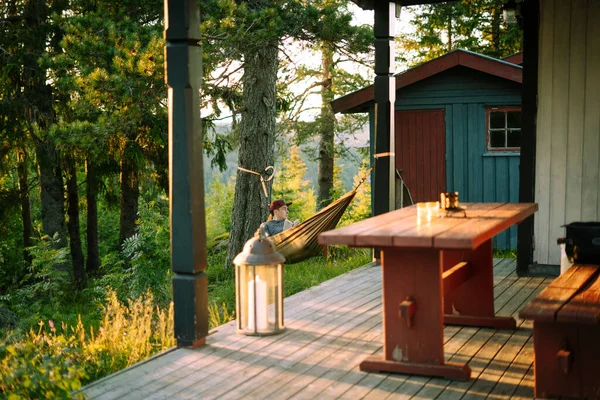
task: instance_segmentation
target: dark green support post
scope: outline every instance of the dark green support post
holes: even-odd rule
[[[394,44],[395,4],[390,2],[375,2],[374,7],[375,65],[374,94],[375,98],[375,142],[374,155],[375,159],[374,178],[375,195],[374,202],[374,214],[378,215],[394,209],[395,205],[395,196],[394,173],[395,164],[394,145],[394,107],[396,90],[394,74]]]
[[[522,4],[523,24],[523,72],[522,95],[522,134],[520,156],[519,202],[534,202],[536,145],[537,92],[538,88],[538,51],[539,29],[539,0],[527,0]],[[534,215],[527,218],[518,225],[517,256],[517,275],[526,276],[530,273],[529,268],[533,261]]]
[[[200,16],[198,0],[165,0],[165,36],[166,42],[165,55],[166,81],[168,88],[169,120],[170,225],[171,229],[171,263],[174,274],[173,283],[173,292],[175,327],[175,335],[178,347],[196,347],[204,344],[208,331],[208,313],[207,276],[205,272],[207,264],[202,143],[203,139],[200,114],[200,91],[202,79],[202,52],[199,44],[200,36]]]
[[[395,12],[396,6],[393,2],[377,1],[374,4],[375,67],[374,91],[375,105],[374,175],[373,184],[374,189],[373,208],[374,215],[383,214],[395,208],[395,196],[394,171],[395,167],[394,118],[394,108],[396,91],[394,74],[394,58]],[[374,257],[379,259],[379,252],[376,248]]]

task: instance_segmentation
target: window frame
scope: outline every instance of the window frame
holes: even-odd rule
[[[506,118],[507,112],[516,111],[522,114],[522,106],[487,106],[486,109],[486,151],[491,152],[520,152],[521,147],[491,147],[490,122],[490,114],[493,112],[504,112],[505,118],[505,124],[504,128],[505,136],[505,144],[507,139],[507,134],[509,130]],[[522,136],[522,127],[519,128]]]

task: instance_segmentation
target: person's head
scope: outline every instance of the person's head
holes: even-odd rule
[[[270,206],[270,214],[274,220],[283,220],[287,218],[289,213],[287,207],[292,204],[292,202],[286,203],[281,198],[272,202]]]

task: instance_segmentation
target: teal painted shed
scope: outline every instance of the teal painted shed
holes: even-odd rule
[[[496,59],[465,50],[455,50],[445,55],[396,75],[395,125],[394,130],[395,166],[407,185],[415,202],[438,200],[441,191],[459,192],[460,200],[467,202],[518,202],[521,129],[521,90],[522,76],[521,57],[514,55],[504,60]],[[333,112],[351,113],[366,112],[370,114],[371,143],[374,143],[375,102],[373,86],[369,86],[332,101]],[[504,250],[517,248],[517,228],[513,227],[494,238],[494,248]]]

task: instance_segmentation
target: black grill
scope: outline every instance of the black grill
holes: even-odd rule
[[[566,225],[566,237],[564,241],[566,245],[566,252],[569,259],[576,263],[585,264],[600,264],[600,222],[573,222]]]

